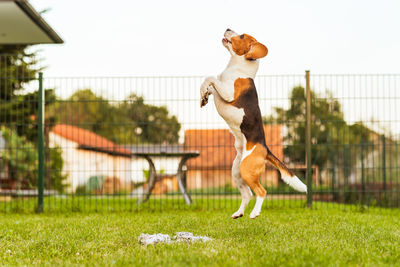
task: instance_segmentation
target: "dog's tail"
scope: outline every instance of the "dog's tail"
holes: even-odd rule
[[[282,180],[290,186],[296,190],[300,192],[307,192],[307,186],[295,175],[294,174],[286,165],[277,158],[267,149],[268,153],[267,154],[266,159],[280,171]]]

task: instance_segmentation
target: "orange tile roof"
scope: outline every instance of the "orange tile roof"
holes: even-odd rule
[[[85,149],[93,150],[106,153],[112,154],[116,154],[124,156],[131,156],[131,151],[118,145],[111,141],[93,132],[76,126],[64,124],[58,124],[53,127],[51,131],[56,134],[64,138],[77,143],[80,148]]]
[[[196,158],[189,160],[187,164],[188,169],[230,169],[233,161],[236,155],[236,151],[234,147],[234,137],[228,129],[191,129],[185,131],[185,139],[184,146],[185,150],[196,150],[200,152],[200,156]],[[281,131],[282,125],[265,125],[264,127],[266,140],[266,144],[275,156],[281,160],[283,160],[283,151]]]

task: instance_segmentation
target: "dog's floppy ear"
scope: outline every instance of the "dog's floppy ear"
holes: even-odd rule
[[[254,60],[265,57],[268,53],[268,50],[266,46],[258,42],[252,44],[250,50],[245,54],[245,58],[250,60]]]

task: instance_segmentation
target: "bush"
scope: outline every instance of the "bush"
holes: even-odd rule
[[[1,165],[2,168],[8,167],[8,179],[11,183],[14,189],[30,189],[37,188],[38,182],[38,154],[37,147],[27,140],[26,137],[18,136],[16,132],[6,127],[0,127],[0,134],[4,139],[6,144],[6,148],[0,151]],[[46,176],[44,181],[46,189],[53,189],[62,192],[66,186],[64,182],[68,175],[63,175],[61,172],[63,165],[63,160],[61,154],[61,149],[57,147],[58,148],[47,148],[45,152],[48,159],[45,163],[45,169],[49,171]]]

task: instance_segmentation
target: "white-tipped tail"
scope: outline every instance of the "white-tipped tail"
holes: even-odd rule
[[[289,177],[291,176],[286,176],[282,175],[282,180],[290,186],[296,190],[300,192],[307,192],[307,187],[297,176]]]

